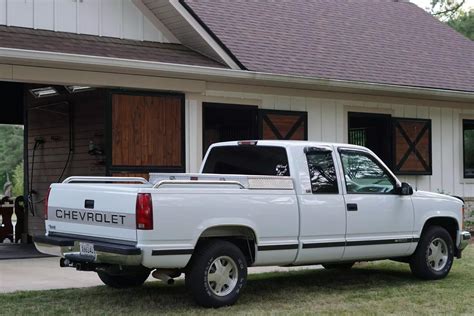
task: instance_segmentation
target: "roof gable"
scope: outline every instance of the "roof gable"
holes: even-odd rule
[[[0,26],[0,49],[7,48],[45,52],[50,52],[88,56],[104,57],[146,61],[207,67],[220,68],[226,68],[224,65],[206,57],[180,44],[164,43],[118,39],[116,38],[58,32],[43,30],[39,30],[17,27]]]
[[[234,69],[241,69],[239,63],[214,35],[199,19],[186,5],[184,1],[172,0],[134,0],[136,4],[142,3],[145,8],[153,13],[176,37],[181,43],[202,54],[217,61],[224,63]]]
[[[323,0],[257,1],[235,0],[231,1],[203,0],[184,0],[187,5],[232,52],[247,69],[254,71],[302,76],[433,88],[466,91],[474,91],[474,43],[440,22],[418,7],[408,2]]]

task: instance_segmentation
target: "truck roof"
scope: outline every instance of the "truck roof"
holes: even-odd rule
[[[341,147],[348,148],[352,148],[361,150],[370,151],[366,147],[344,143],[319,142],[315,141],[286,140],[243,140],[239,141],[231,141],[215,143],[210,147],[231,146],[237,146],[243,142],[256,142],[256,145],[264,146],[268,146],[293,147],[298,147],[315,146],[313,147],[323,146],[337,148]]]

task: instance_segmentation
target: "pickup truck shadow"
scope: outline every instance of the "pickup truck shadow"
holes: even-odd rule
[[[395,290],[421,282],[413,277],[408,268],[401,268],[397,267],[393,270],[388,268],[373,268],[362,264],[348,271],[326,270],[322,269],[314,270],[304,270],[288,272],[276,272],[250,275],[247,285],[237,304],[241,307],[248,306],[265,302],[265,304],[279,303],[282,297],[294,296],[299,299],[294,293],[302,292],[316,296],[329,292],[346,295],[363,291],[376,291],[382,288],[388,288]],[[185,290],[184,283],[181,279],[172,286],[165,285],[160,282],[148,282],[145,286],[135,289],[130,293],[135,297],[146,297],[147,303],[151,300],[155,306],[163,312],[178,312],[186,308],[196,306]],[[106,295],[127,295],[122,291],[111,291]]]

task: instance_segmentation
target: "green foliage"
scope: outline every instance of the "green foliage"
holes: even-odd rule
[[[446,23],[454,29],[468,38],[474,41],[474,10],[466,11],[465,4],[467,0],[431,0],[431,13],[442,21]]]
[[[13,172],[13,196],[15,197],[24,195],[24,165],[23,160],[21,163],[16,166]]]
[[[447,24],[459,32],[467,37],[472,40],[474,40],[474,10],[472,10],[468,12],[461,12],[459,15],[452,19],[447,22]]]
[[[7,179],[6,174],[12,175],[16,166],[23,161],[23,128],[19,126],[4,125],[0,125],[0,193],[3,193],[3,186]]]

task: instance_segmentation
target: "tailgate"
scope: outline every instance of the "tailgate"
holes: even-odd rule
[[[46,222],[46,229],[48,233],[62,233],[70,235],[74,235],[105,238],[117,240],[136,241],[136,220],[135,213],[137,192],[143,185],[94,184],[93,184],[89,183],[85,184],[52,184],[48,200],[48,219]]]

